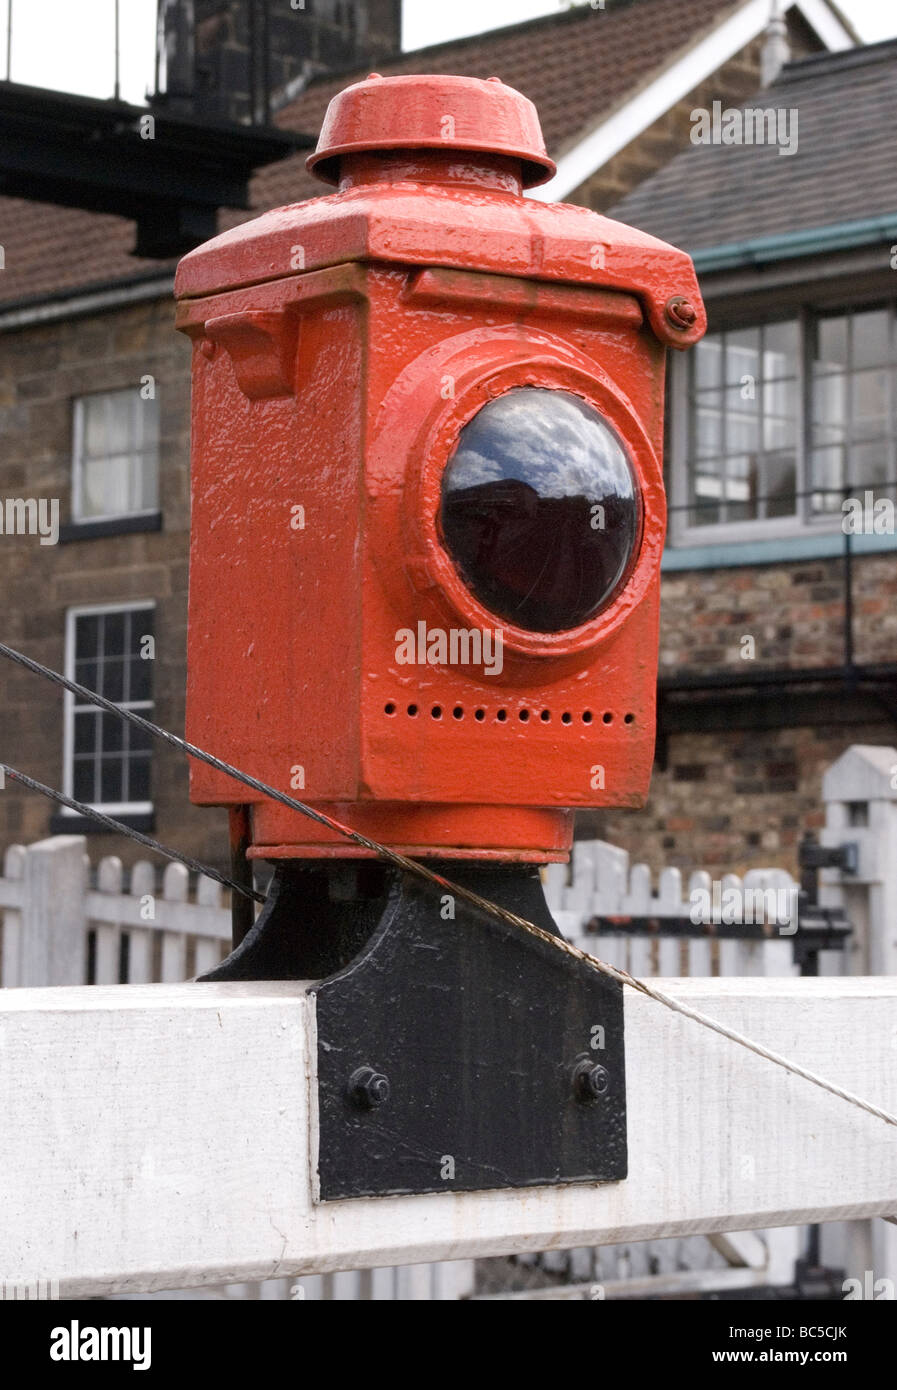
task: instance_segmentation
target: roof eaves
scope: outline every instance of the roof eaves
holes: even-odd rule
[[[692,35],[688,42],[671,55],[668,62],[614,108],[604,112],[599,120],[557,158],[558,172],[552,180],[530,192],[528,196],[547,202],[563,200],[662,115],[762,31],[768,19],[768,0],[736,0],[709,25]]]
[[[700,274],[759,265],[781,260],[799,258],[885,242],[894,242],[897,237],[897,211],[872,218],[815,227],[693,250],[691,254],[696,271]]]
[[[852,68],[868,66],[894,59],[897,55],[897,38],[891,38],[872,44],[863,44],[859,47],[830,51],[801,58],[785,64],[775,81],[767,90],[774,93],[779,87],[792,85],[798,81],[817,80],[820,76],[833,72],[838,73]]]
[[[173,295],[174,281],[174,266],[165,271],[155,271],[125,280],[116,280],[69,288],[58,291],[0,303],[0,332],[11,331],[40,324],[101,312],[144,301],[169,298]]]
[[[852,22],[845,14],[836,0],[820,0],[830,12],[834,20],[839,24],[855,45],[862,46],[864,42],[862,37]],[[800,0],[796,0],[808,22],[813,28],[813,21],[805,11],[805,7]],[[824,39],[823,35],[819,36]]]

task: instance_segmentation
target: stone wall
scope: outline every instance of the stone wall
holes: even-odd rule
[[[64,668],[65,610],[76,605],[148,599],[156,600],[155,717],[163,726],[183,732],[186,649],[186,605],[189,523],[189,343],[173,329],[173,303],[159,300],[90,317],[0,335],[0,497],[58,498],[62,525],[71,519],[72,399],[82,394],[137,385],[146,374],[154,376],[161,417],[160,496],[162,531],[65,541],[43,547],[36,537],[0,535],[0,590],[3,596],[2,639],[57,670]],[[0,722],[3,760],[56,788],[62,783],[63,691],[7,663],[0,661]],[[153,781],[159,839],[218,861],[226,851],[226,813],[194,809],[188,804],[186,759],[162,747],[154,754]],[[0,794],[0,849],[13,842],[30,842],[48,834],[54,809],[44,798],[8,785]],[[130,841],[104,836],[104,850],[131,862],[145,853]]]

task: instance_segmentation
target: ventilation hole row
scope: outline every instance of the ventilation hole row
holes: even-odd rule
[[[407,716],[412,718],[429,715],[434,721],[450,717],[460,721],[470,712],[460,705],[454,706],[450,711],[439,705],[433,705],[428,711],[415,704],[409,704],[406,709]],[[537,716],[537,712],[525,708],[518,711],[517,717],[522,724]],[[591,710],[584,710],[580,716],[582,723],[588,725],[595,721],[596,717]],[[502,707],[495,712],[496,722],[508,722],[510,712]],[[486,709],[479,707],[472,711],[475,721],[484,722],[487,716]],[[388,716],[395,716],[398,712],[398,706],[393,702],[387,702],[384,707],[384,713]],[[543,708],[538,714],[538,719],[544,723],[549,723],[553,717],[552,711]],[[567,726],[574,722],[575,717],[569,710],[560,714],[560,721]],[[601,716],[601,721],[606,725],[613,724],[615,714],[606,710]],[[626,713],[623,717],[623,723],[629,725],[635,721],[634,713]]]

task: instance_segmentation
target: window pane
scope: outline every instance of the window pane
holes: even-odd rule
[[[769,416],[788,417],[795,421],[798,413],[799,401],[798,383],[793,379],[765,381],[762,391],[763,412]]]
[[[94,661],[75,661],[74,676],[75,681],[90,690],[99,693],[100,676],[98,663]]]
[[[719,523],[721,516],[718,500],[722,494],[721,462],[698,464],[693,475],[693,506],[691,521],[693,525],[707,525]]]
[[[147,511],[159,510],[158,452],[153,450],[144,452],[134,464],[135,479],[133,486],[136,507],[140,510]]]
[[[853,367],[858,368],[886,363],[893,358],[889,348],[889,316],[886,308],[853,314]]]
[[[765,459],[765,477],[764,490],[767,499],[765,506],[766,516],[773,517],[793,515],[796,507],[796,458],[793,451],[784,450],[780,452],[768,454]]]
[[[153,656],[149,654],[144,658],[143,653],[145,640],[154,636],[154,613],[151,609],[132,613],[132,628],[130,644],[131,657],[129,663],[129,682],[127,698],[131,700],[147,700],[151,698],[152,688]],[[151,645],[146,651],[153,653]]]
[[[81,426],[75,430],[75,477],[77,485],[74,500],[75,514],[82,519],[129,514],[158,508],[159,403],[156,399],[143,400],[137,388],[82,397],[75,403],[76,420]]]
[[[95,799],[95,787],[94,776],[95,764],[93,758],[75,757],[73,764],[73,797],[77,800],[92,804]]]
[[[763,332],[763,376],[768,380],[787,376],[796,377],[798,360],[798,326],[795,319],[781,323],[766,325]]]
[[[93,614],[78,616],[75,623],[75,636],[77,655],[79,659],[95,656],[99,648],[99,630],[100,620],[98,615]]]
[[[887,433],[889,408],[889,375],[887,371],[869,370],[856,372],[852,382],[852,438],[859,439],[881,438]]]
[[[818,426],[837,427],[839,434],[843,434],[847,418],[848,384],[849,378],[842,374],[817,379],[813,382],[812,397],[812,423]]]
[[[99,716],[98,712],[77,712],[74,717],[74,751],[75,755],[93,753],[97,744],[97,723]]]
[[[76,797],[93,805],[148,801],[151,769],[151,747],[148,735],[131,728],[114,715],[75,708],[73,712],[71,781]],[[148,715],[152,714],[152,662],[139,659],[141,637],[153,634],[153,610],[138,608],[78,616],[73,628],[76,641],[83,634],[86,645],[93,649],[89,658],[84,659],[76,645],[74,668],[79,679],[92,674],[93,686],[126,708],[137,698]],[[138,766],[132,778],[128,769],[134,757]]]
[[[816,364],[817,369],[821,371],[836,371],[848,366],[848,320],[844,315],[822,319],[818,322]]]
[[[892,468],[890,458],[890,446],[885,440],[872,443],[855,444],[850,450],[850,481],[852,488],[861,491],[867,488],[874,488],[878,485],[889,483],[892,479]]]
[[[124,730],[124,721],[116,716],[104,713],[100,716],[102,723],[102,750],[104,754],[119,752],[123,750]]]
[[[108,405],[108,396],[87,396],[82,399],[81,405],[84,435],[84,450],[88,457],[99,457],[109,452]]]
[[[723,349],[721,335],[709,335],[696,346],[694,363],[695,383],[698,389],[718,387],[721,383]]]
[[[78,511],[81,516],[101,516],[106,510],[106,467],[103,458],[82,462],[80,495],[78,499]]]
[[[811,455],[811,487],[821,489],[812,496],[812,509],[817,512],[840,512],[843,498],[845,451],[841,446],[833,448],[814,450]]]
[[[120,704],[124,698],[124,684],[125,660],[118,658],[106,659],[103,664],[103,688],[101,693],[108,699]]]
[[[796,451],[798,411],[799,327],[796,318],[783,322],[734,330],[716,336],[722,346],[723,390],[713,389],[715,357],[709,349],[703,363],[698,360],[692,372],[691,433],[692,506],[689,524],[702,525],[793,514],[796,504]],[[713,501],[713,506],[700,507],[701,500]]]
[[[134,429],[133,400],[140,397],[137,392],[114,392],[101,398],[105,403],[107,415],[107,431],[104,452],[111,454],[125,453],[136,441]]]
[[[728,504],[725,519],[729,521],[741,521],[753,519],[756,515],[757,476],[756,467],[756,459],[754,455],[730,455],[727,461],[727,474],[725,494]]]
[[[795,443],[796,429],[796,423],[793,417],[785,417],[773,415],[764,415],[763,426],[763,448],[768,451],[777,451],[786,447],[793,448]]]
[[[128,764],[128,799],[132,802],[145,802],[150,800],[150,759],[148,754],[130,758]]]
[[[846,488],[897,491],[897,321],[894,304],[850,312],[807,316],[811,364],[808,411],[800,394],[802,331],[798,318],[716,334],[712,343],[722,348],[722,402],[714,369],[717,355],[709,349],[692,371],[690,399],[690,525],[769,519],[811,513],[837,517]],[[805,429],[808,433],[808,455],[799,470],[800,445]],[[713,502],[706,510],[699,507],[702,498]]]
[[[103,653],[105,658],[124,655],[126,651],[125,638],[129,615],[122,611],[104,614],[103,637]]]
[[[145,731],[138,727],[133,725],[128,725],[128,746],[131,752],[150,752],[152,745],[151,736]]]
[[[749,375],[756,380],[759,376],[760,348],[760,332],[758,327],[733,331],[725,334],[726,353],[725,358],[725,381],[729,384],[739,384],[743,376]]]
[[[698,458],[719,457],[723,454],[723,436],[722,432],[723,412],[723,393],[719,391],[707,391],[700,394],[697,398],[695,420],[695,453]]]
[[[106,804],[123,802],[127,799],[124,783],[124,761],[122,757],[105,757],[101,758],[101,801]]]
[[[756,451],[759,445],[759,415],[758,400],[752,388],[732,387],[726,392],[726,450],[728,454]]]
[[[151,698],[152,675],[152,660],[138,657],[132,657],[129,663],[129,684],[127,698],[132,701],[139,701]]]

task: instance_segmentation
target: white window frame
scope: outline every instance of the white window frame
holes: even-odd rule
[[[756,542],[824,534],[841,534],[843,517],[840,512],[808,514],[806,496],[798,496],[796,513],[792,516],[719,523],[697,526],[688,520],[691,501],[689,494],[690,457],[689,448],[691,403],[688,354],[671,354],[669,368],[669,487],[670,507],[668,544],[673,548],[680,548]],[[808,334],[812,320],[830,313],[857,314],[882,302],[893,302],[893,296],[876,296],[867,303],[848,303],[842,306],[805,305],[794,309],[800,338],[796,387],[800,404],[796,432],[795,465],[796,486],[799,494],[806,491],[808,476],[809,401],[810,397]],[[743,326],[754,327],[776,321],[771,317],[758,316]]]
[[[125,612],[156,612],[156,600],[135,600],[121,603],[103,603],[69,608],[66,613],[65,648],[65,675],[70,681],[75,681],[75,643],[77,618],[84,616]],[[74,731],[75,695],[67,689],[64,694],[63,739],[63,790],[67,796],[73,797],[74,775]],[[85,803],[107,814],[151,814],[155,808],[152,800],[143,802]],[[137,711],[153,709],[155,704],[155,686],[154,699],[146,701],[128,702],[126,707]],[[63,816],[77,817],[79,813],[66,806],[60,809]]]
[[[85,402],[98,397],[140,392],[140,385],[111,388],[82,394],[73,398],[72,437],[72,494],[71,515],[73,524],[87,526],[105,522],[158,515],[159,506],[123,512],[107,512],[85,515],[81,509],[84,473]],[[156,464],[157,472],[157,490],[161,479],[161,450],[157,442]]]

